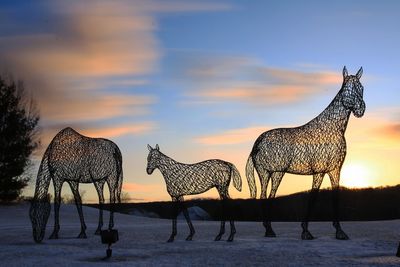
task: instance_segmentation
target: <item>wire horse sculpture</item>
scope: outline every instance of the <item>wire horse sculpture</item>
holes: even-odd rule
[[[149,175],[153,173],[154,169],[158,168],[162,174],[166,183],[167,190],[172,199],[173,203],[178,204],[184,201],[183,196],[203,193],[214,187],[217,189],[222,201],[230,199],[228,191],[229,185],[232,177],[234,187],[241,192],[242,183],[240,174],[234,165],[228,162],[216,159],[208,160],[193,164],[186,164],[180,163],[165,155],[161,152],[158,145],[154,148],[148,145],[149,153],[148,157],[147,172]],[[186,207],[182,205],[184,216],[190,229],[190,233],[185,240],[191,241],[195,231],[191,221]],[[177,232],[177,222],[176,217],[177,213],[175,213],[173,219],[172,232],[168,242],[173,242]],[[219,232],[214,241],[219,241],[225,232],[225,220],[222,218]],[[230,234],[227,241],[233,241],[236,231],[234,221],[230,219]]]
[[[303,230],[301,235],[302,239],[309,240],[314,238],[308,230],[309,217],[315,202],[317,195],[325,174],[329,175],[333,191],[334,218],[333,225],[336,230],[336,239],[345,240],[349,238],[342,229],[339,222],[338,197],[339,189],[340,173],[346,154],[346,141],[344,136],[351,112],[357,117],[362,117],[366,109],[363,97],[363,87],[359,80],[363,71],[361,67],[356,75],[349,75],[345,66],[343,72],[343,84],[337,95],[325,110],[315,118],[304,125],[293,128],[277,128],[262,133],[255,142],[246,165],[246,174],[252,198],[256,198],[256,188],[254,174],[254,167],[258,174],[261,186],[261,199],[267,199],[267,187],[270,180],[272,184],[268,200],[270,206],[285,173],[304,175],[313,175],[312,189],[309,198],[305,217],[301,225]],[[263,224],[266,230],[265,236],[272,237],[276,236],[271,226],[267,209],[264,215]]]
[[[109,223],[109,229],[112,229],[114,225],[113,216],[113,205],[116,201],[120,203],[120,196],[123,178],[122,165],[122,155],[117,145],[110,140],[99,138],[90,138],[82,135],[69,127],[60,131],[53,139],[45,152],[40,165],[36,182],[35,194],[30,209],[30,217],[32,224],[34,241],[39,243],[43,240],[46,226],[50,213],[50,201],[48,195],[50,180],[53,180],[54,190],[54,211],[55,219],[54,230],[49,239],[57,239],[60,227],[59,222],[59,211],[61,200],[61,189],[64,182],[68,183],[74,196],[76,205],[79,215],[81,226],[81,231],[77,238],[86,238],[86,227],[83,216],[81,198],[79,192],[79,183],[93,183],[98,193],[100,209],[98,227],[95,233],[99,235],[103,224],[103,206],[104,202],[103,189],[105,183],[107,183],[110,193],[110,199],[111,207]]]

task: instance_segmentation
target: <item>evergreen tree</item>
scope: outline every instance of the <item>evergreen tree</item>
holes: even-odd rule
[[[29,180],[28,176],[24,174],[26,170],[30,165],[30,156],[34,150],[38,147],[39,141],[37,138],[37,127],[39,120],[39,116],[32,99],[27,96],[22,82],[16,83],[12,78],[6,79],[0,76],[0,201],[7,202],[17,199],[20,195],[23,189],[27,184]]]

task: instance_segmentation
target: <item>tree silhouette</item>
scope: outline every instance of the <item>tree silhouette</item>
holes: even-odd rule
[[[30,177],[23,175],[30,163],[30,156],[34,150],[39,144],[37,137],[37,127],[39,120],[39,116],[32,99],[27,96],[22,82],[17,83],[11,78],[6,79],[0,76],[0,201],[8,202],[17,199],[20,195],[23,188],[27,185]]]

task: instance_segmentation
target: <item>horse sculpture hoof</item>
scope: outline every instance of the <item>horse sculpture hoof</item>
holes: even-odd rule
[[[349,238],[346,233],[342,230],[338,230],[336,233],[336,239],[341,240],[348,240]]]
[[[186,238],[186,241],[192,241],[192,237],[194,236],[190,235]]]
[[[271,230],[272,231],[266,231],[265,233],[265,237],[273,237],[271,238],[275,237],[276,237],[276,236],[275,232]]]
[[[215,237],[214,241],[220,241],[222,236],[223,235],[219,234]]]
[[[308,231],[303,231],[301,236],[302,240],[313,240],[314,238],[310,232]]]
[[[86,239],[87,237],[86,233],[85,232],[81,232],[77,237],[77,238],[82,239]]]
[[[167,243],[170,243],[174,241],[174,237],[170,237],[167,241]]]
[[[234,240],[234,236],[232,235],[231,234],[227,240],[227,242],[232,242]]]
[[[58,239],[59,237],[58,238],[58,233],[53,232],[50,236],[49,239]]]

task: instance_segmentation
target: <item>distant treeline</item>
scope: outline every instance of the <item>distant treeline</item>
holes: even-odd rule
[[[227,219],[232,219],[240,221],[261,221],[268,206],[272,221],[301,221],[305,213],[308,197],[308,191],[285,196],[277,197],[272,200],[246,199],[237,199],[224,202],[218,200],[206,199],[198,199],[185,201],[184,205],[188,208],[194,206],[200,207],[208,213],[213,220],[220,220],[222,215]],[[400,218],[400,185],[395,186],[375,188],[357,189],[340,188],[340,219],[344,221],[373,220],[388,220]],[[144,214],[151,214],[156,215],[161,218],[172,218],[176,212],[179,212],[179,208],[173,202],[150,202],[146,203],[119,203],[115,211],[130,214],[134,211],[138,211]],[[333,214],[332,191],[328,189],[322,189],[319,194],[312,215],[311,220],[316,221],[328,221],[332,220]],[[87,204],[88,206],[97,207],[97,204]],[[109,204],[105,208],[110,209]]]

